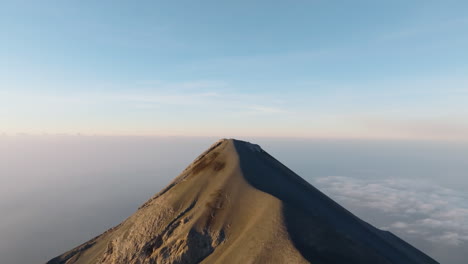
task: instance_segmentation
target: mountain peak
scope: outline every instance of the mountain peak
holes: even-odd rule
[[[182,263],[316,263],[323,264],[346,263],[418,263],[431,264],[436,262],[418,250],[392,234],[375,228],[355,216],[315,188],[255,144],[234,139],[220,139],[191,163],[174,181],[146,202],[131,216],[119,225],[82,245],[53,259],[49,263]]]
[[[245,141],[234,139],[230,139],[233,143],[238,145],[242,145],[254,152],[264,152],[262,148],[259,145]]]
[[[235,144],[239,146],[241,146],[241,145],[250,150],[254,152],[264,152],[260,145],[256,144],[250,142],[232,138],[221,138],[211,145],[211,147],[207,149],[208,150],[204,152],[210,151],[215,148],[219,146],[224,143],[225,144]]]

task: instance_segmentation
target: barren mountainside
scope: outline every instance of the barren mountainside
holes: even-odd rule
[[[159,263],[163,264],[216,263],[280,263],[349,264],[402,264],[409,263],[432,264],[437,262],[391,233],[379,230],[358,218],[323,194],[268,154],[257,145],[233,139],[225,139],[217,142],[195,160],[168,186],[145,203],[131,216],[120,224],[97,237],[49,261],[48,264],[108,263],[121,264],[140,264]]]

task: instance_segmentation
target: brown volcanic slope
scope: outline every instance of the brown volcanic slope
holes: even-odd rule
[[[265,152],[257,145],[232,139],[220,140],[199,157],[168,186],[145,203],[131,216],[122,223],[99,236],[49,261],[48,264],[63,263],[112,263],[133,264],[156,263],[268,263],[365,264],[414,263],[429,264],[437,262],[389,232],[382,231],[361,220],[333,201]]]

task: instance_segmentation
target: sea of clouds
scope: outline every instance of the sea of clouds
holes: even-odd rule
[[[399,234],[413,235],[430,242],[450,246],[459,247],[468,245],[468,194],[441,186],[419,179],[365,179],[336,176],[316,178],[314,184],[331,197],[352,211],[367,210],[384,215],[386,219],[392,219],[384,226],[378,226],[383,229]]]

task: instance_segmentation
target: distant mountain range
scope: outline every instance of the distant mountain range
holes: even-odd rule
[[[256,145],[247,142],[231,139],[224,139],[217,142],[202,154],[165,188],[141,206],[134,214],[117,226],[81,245],[47,262],[49,264],[107,263],[120,264],[145,264],[154,263],[169,264],[214,263],[287,263],[342,264],[433,264],[437,262],[390,232],[380,230],[358,218],[322,193]]]

